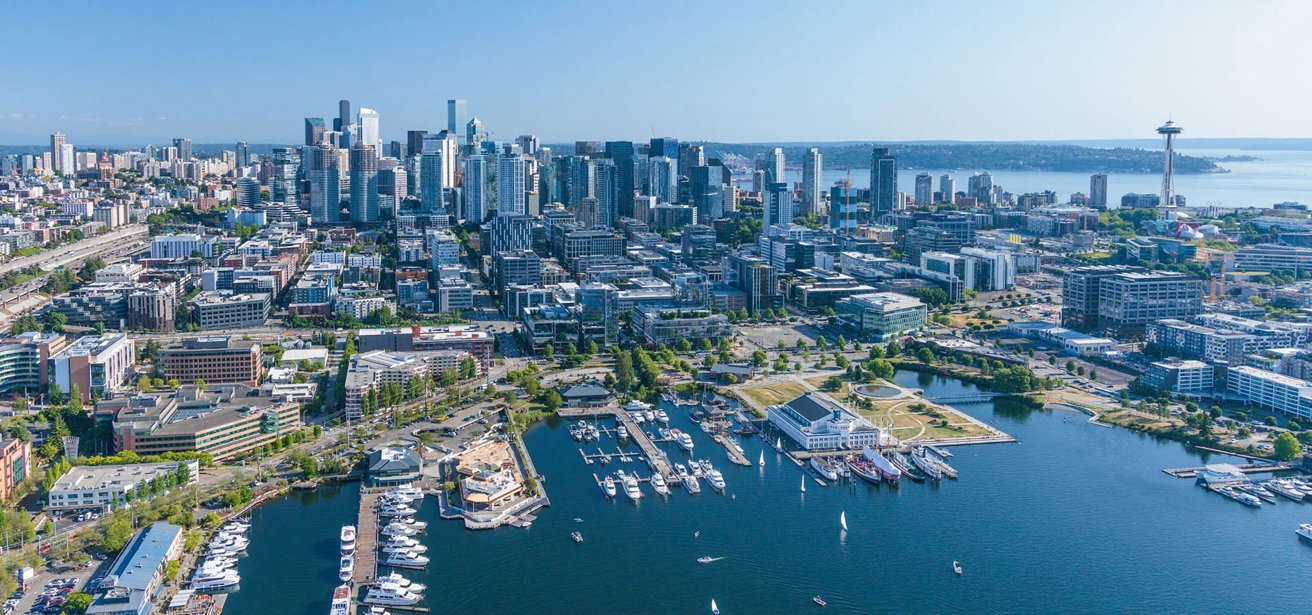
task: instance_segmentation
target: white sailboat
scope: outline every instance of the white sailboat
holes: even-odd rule
[[[720,615],[720,611],[714,599],[712,599],[711,604],[711,611],[713,615]]]
[[[840,513],[840,523],[842,530],[846,531],[848,528],[845,515],[845,511]]]
[[[805,476],[803,476],[801,482],[801,487],[800,489],[802,493],[806,492],[805,480]]]
[[[759,457],[758,464],[758,465],[762,467],[765,465],[764,456],[764,451],[762,450]]]

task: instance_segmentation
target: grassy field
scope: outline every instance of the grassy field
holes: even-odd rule
[[[799,396],[807,390],[801,383],[789,381],[741,389],[741,393],[761,405],[766,406],[780,404],[791,400]]]
[[[927,404],[925,410],[919,413],[912,410],[912,406],[921,402],[902,400],[893,401],[876,401],[873,409],[861,409],[857,411],[878,426],[889,428],[894,435],[903,440],[916,440],[946,438],[968,438],[991,435],[991,432],[969,420],[953,409],[942,406],[931,406]],[[946,427],[936,424],[941,420],[949,421]],[[939,414],[934,417],[931,412]]]

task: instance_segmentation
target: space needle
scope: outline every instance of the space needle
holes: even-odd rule
[[[1169,121],[1155,130],[1164,137],[1165,149],[1164,169],[1159,207],[1165,209],[1174,208],[1176,199],[1173,175],[1173,152],[1175,137],[1183,131],[1182,127],[1175,125],[1173,121]]]

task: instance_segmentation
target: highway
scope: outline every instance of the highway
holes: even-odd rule
[[[36,265],[47,271],[51,271],[62,265],[68,267],[116,247],[120,247],[128,243],[142,240],[148,233],[148,227],[144,225],[130,225],[105,234],[87,238],[80,241],[28,256],[19,257],[0,263],[0,274]]]

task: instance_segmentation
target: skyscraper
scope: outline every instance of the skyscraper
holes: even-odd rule
[[[975,198],[978,203],[993,204],[993,182],[991,174],[986,172],[973,174],[968,181],[968,187],[969,195]]]
[[[193,160],[192,149],[192,141],[188,138],[173,138],[173,144],[176,149],[179,160],[184,161],[189,161]]]
[[[364,144],[373,146],[375,154],[381,157],[382,151],[382,143],[379,126],[379,115],[377,111],[369,108],[362,108],[358,111],[358,123],[359,141]]]
[[[336,132],[346,132],[347,128],[351,122],[351,105],[348,99],[339,100],[339,116],[334,120],[333,129]]]
[[[933,177],[928,173],[919,173],[915,178],[915,201],[918,206],[928,205],[934,203],[933,194]]]
[[[518,154],[513,154],[499,158],[498,162],[497,193],[497,213],[503,213],[526,214],[526,171],[525,162],[522,156]]]
[[[890,153],[888,148],[872,148],[870,185],[871,213],[872,219],[894,210],[897,200],[897,160]]]
[[[720,165],[704,165],[695,167],[690,170],[689,185],[690,199],[697,213],[697,219],[704,224],[710,225],[712,220],[722,217],[725,209],[726,187],[724,180],[724,167]]]
[[[677,164],[674,159],[664,156],[649,158],[648,184],[646,194],[657,198],[657,203],[673,203],[677,198],[678,183],[677,170]]]
[[[1175,189],[1173,175],[1173,165],[1174,143],[1175,137],[1183,131],[1182,127],[1176,126],[1173,121],[1169,121],[1157,129],[1158,134],[1162,135],[1164,139],[1164,168],[1160,204],[1161,208],[1172,208],[1176,207]]]
[[[434,212],[444,207],[444,189],[453,188],[455,183],[455,165],[457,164],[456,143],[454,136],[448,131],[442,131],[438,134],[424,136],[421,156],[420,179],[420,198],[425,211]]]
[[[534,157],[538,151],[539,143],[538,138],[534,135],[520,135],[515,142],[520,148],[522,154],[527,157]]]
[[[782,148],[775,147],[772,151],[766,161],[765,169],[765,182],[767,191],[771,190],[770,184],[779,183],[787,183],[785,167],[785,157]]]
[[[621,166],[614,159],[598,159],[596,165],[594,194],[597,204],[596,224],[609,227],[614,226],[620,216],[619,207],[621,189],[620,184]]]
[[[857,226],[855,213],[857,200],[856,191],[845,181],[841,181],[831,188],[829,219],[830,227],[840,234],[851,234],[856,230]]]
[[[1090,187],[1089,204],[1094,207],[1099,208],[1106,208],[1107,204],[1107,189],[1108,175],[1103,173],[1090,175]]]
[[[771,225],[790,223],[794,220],[792,195],[788,188],[788,184],[783,182],[776,182],[766,185],[763,203],[763,226],[767,232]]]
[[[823,169],[822,156],[818,148],[810,148],[803,157],[802,174],[802,195],[801,206],[799,214],[803,216],[820,213],[820,207],[822,190],[821,183]]]
[[[322,142],[326,128],[325,122],[323,118],[313,117],[307,117],[305,120],[305,130],[304,145],[311,146],[317,146]]]
[[[468,222],[478,224],[484,220],[487,209],[487,164],[485,158],[480,154],[475,153],[465,158],[464,169],[461,180],[461,192],[464,202],[463,218]]]
[[[243,140],[236,143],[236,163],[237,167],[242,168],[250,166],[250,151],[249,144]]]
[[[300,152],[292,148],[273,148],[271,156],[272,172],[270,182],[271,201],[296,206],[299,202],[298,170],[301,160]]]
[[[447,102],[447,130],[454,135],[461,135],[467,124],[467,101],[463,99],[449,99]],[[470,142],[466,140],[461,144]]]
[[[71,173],[71,170],[66,171],[64,168],[61,154],[66,141],[66,136],[58,132],[51,135],[50,139],[51,147],[51,169],[57,174]]]
[[[613,141],[605,143],[605,152],[607,157],[614,161],[616,174],[615,179],[615,198],[608,225],[616,224],[620,217],[633,217],[633,200],[635,188],[635,155],[636,151],[633,143],[628,141]],[[598,199],[604,204],[606,198],[598,193]]]
[[[308,190],[307,200],[312,224],[319,225],[333,224],[339,221],[340,205],[340,157],[336,148],[326,144],[315,146],[307,146],[304,151],[305,160],[304,164]]]
[[[567,175],[566,192],[566,204],[576,206],[585,198],[594,196],[594,187],[595,165],[594,161],[582,156],[571,156],[566,158],[566,171]]]
[[[955,183],[952,177],[947,174],[942,174],[939,179],[939,189],[943,202],[951,203],[955,202]]]
[[[352,146],[350,153],[350,208],[352,221],[357,224],[377,224],[380,220],[380,210],[378,186],[378,157],[375,145],[361,142]]]
[[[482,122],[475,116],[465,126],[465,143],[470,145],[476,148],[481,143],[484,134]]]
[[[407,135],[405,157],[421,156],[423,149],[423,142],[428,133],[426,130],[408,130]]]

